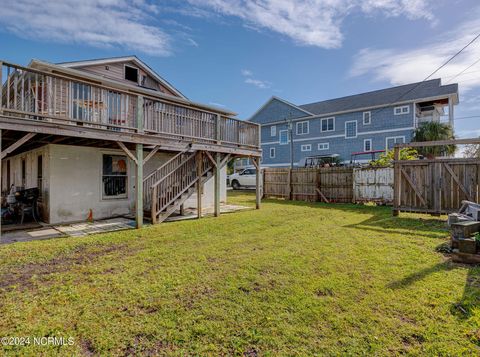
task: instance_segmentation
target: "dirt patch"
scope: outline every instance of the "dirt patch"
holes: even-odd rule
[[[77,266],[85,265],[99,259],[101,257],[115,252],[122,252],[122,257],[128,252],[127,245],[123,244],[98,246],[85,244],[77,247],[72,251],[58,256],[50,260],[39,263],[31,263],[16,267],[11,268],[11,271],[4,273],[0,276],[0,291],[9,291],[15,289],[27,289],[32,287],[32,276],[39,280],[45,280],[50,274],[61,273],[73,270]]]

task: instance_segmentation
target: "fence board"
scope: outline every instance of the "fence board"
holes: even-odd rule
[[[374,168],[358,168],[354,169],[354,202],[375,202],[383,204],[389,204],[393,202],[393,193],[394,171],[391,167],[378,167]]]

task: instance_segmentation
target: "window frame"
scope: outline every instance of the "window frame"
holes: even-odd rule
[[[363,144],[363,151],[365,152],[369,152],[373,151],[373,143],[371,138],[367,138],[369,139],[364,139]],[[366,143],[369,142],[370,147],[371,148],[367,150],[366,147]]]
[[[370,125],[371,123],[371,111],[367,111],[363,112],[363,125]],[[366,122],[366,114],[368,114],[368,122]]]
[[[321,118],[320,121],[320,132],[328,132],[335,131],[335,117],[328,117],[326,118]],[[333,125],[331,130],[328,129],[328,121],[327,124],[327,130],[323,130],[323,121],[325,120],[332,120]]]
[[[127,156],[121,153],[113,152],[101,152],[100,169],[100,190],[101,197],[100,195],[102,201],[119,200],[129,200],[129,161]],[[108,176],[123,177],[123,175],[104,175],[104,156],[119,156],[125,158],[126,170],[126,174],[124,175],[125,179],[125,194],[117,195],[113,196],[105,195],[104,188],[104,181],[103,183],[104,176]]]
[[[393,139],[394,140],[394,144],[396,144],[396,140],[398,139],[402,139],[404,144],[406,141],[406,137],[404,136],[393,136],[389,137],[386,137],[385,140],[385,150],[388,151],[393,149],[394,148],[390,149],[388,147],[388,141],[389,139]]]
[[[301,152],[308,152],[312,151],[312,145],[310,144],[302,144],[301,147]]]
[[[270,128],[270,136],[275,137],[277,133],[276,126],[277,125],[272,125]]]
[[[324,142],[322,143],[318,143],[317,145],[317,149],[320,151],[329,150],[329,142]],[[325,148],[321,148],[320,145],[326,145],[326,147]]]
[[[404,105],[402,106],[398,106],[394,107],[394,115],[406,115],[410,113],[410,106],[408,105]],[[407,108],[407,110],[406,111],[402,110],[404,109]],[[397,110],[399,110],[401,111],[397,113]]]
[[[136,83],[138,86],[140,82],[139,83],[140,73],[140,69],[137,67],[131,66],[133,65],[124,64],[123,79],[126,81],[134,83]],[[131,80],[126,78],[126,68],[128,67],[132,69],[135,69],[137,72],[137,77],[136,81]]]
[[[309,133],[309,121],[308,120],[306,121],[297,122],[296,124],[296,135],[308,135]],[[306,124],[306,129],[305,133],[302,129],[302,131],[300,134],[299,129],[299,128],[303,128],[303,125]]]
[[[352,120],[350,121],[346,121],[345,124],[345,139],[354,139],[358,137],[358,122],[356,120]],[[347,124],[351,124],[349,123],[355,123],[355,136],[347,136]]]
[[[269,158],[275,158],[276,154],[276,149],[275,147],[271,147],[269,150]],[[272,154],[273,151],[273,156]]]
[[[289,144],[290,140],[288,132],[288,129],[283,129],[278,131],[279,139],[279,145],[285,145]],[[282,142],[281,137],[283,132],[286,132],[286,142]]]

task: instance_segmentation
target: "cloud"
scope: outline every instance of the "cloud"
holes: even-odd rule
[[[425,19],[434,22],[434,16],[429,10],[429,4],[433,4],[435,0],[306,0],[302,1],[288,0],[187,0],[193,5],[193,9],[212,9],[218,14],[237,17],[244,21],[245,25],[249,27],[267,29],[285,35],[301,45],[322,47],[327,49],[340,47],[344,37],[341,31],[342,21],[349,15],[355,12],[360,12],[366,15],[377,15],[389,17],[404,16],[409,19]]]
[[[0,15],[0,27],[21,37],[37,39],[61,43],[89,45],[99,47],[119,47],[152,55],[164,56],[171,54],[171,37],[157,26],[153,24],[160,11],[158,7],[143,0],[84,0],[80,1],[70,0],[55,1],[33,0],[3,0]]]
[[[258,88],[262,89],[266,89],[271,87],[271,83],[267,81],[254,78],[253,77],[253,73],[252,71],[247,69],[243,69],[242,71],[241,69],[242,76],[246,77],[245,78],[245,83],[254,85]]]
[[[422,80],[439,67],[462,48],[480,32],[480,19],[468,20],[452,31],[441,34],[436,38],[419,47],[411,49],[378,49],[366,48],[359,51],[350,71],[350,76],[367,76],[378,81],[387,81],[394,85],[399,85]],[[480,78],[479,74],[480,66],[480,39],[471,45],[457,57],[435,74],[432,78],[442,78],[442,83],[445,84],[450,82],[459,84],[463,92],[480,86]]]

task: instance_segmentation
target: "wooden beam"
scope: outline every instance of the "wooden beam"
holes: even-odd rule
[[[231,155],[232,154],[226,154],[224,158],[222,160],[220,164],[221,169],[230,159]]]
[[[144,208],[143,203],[143,164],[141,164],[143,161],[143,144],[136,144],[136,156],[138,161],[136,163],[136,186],[135,184],[136,190],[136,227],[140,229],[143,225]]]
[[[156,224],[157,222],[157,218],[158,194],[158,187],[156,184],[154,187],[153,185],[151,204],[151,216],[152,224]]]
[[[216,153],[216,164],[214,168],[214,216],[217,217],[220,215],[220,160],[220,153]]]
[[[322,192],[323,191],[319,191],[321,190],[317,188],[315,189],[316,191],[324,202],[326,203],[330,203],[330,202]]]
[[[445,140],[433,141],[421,142],[399,143],[394,146],[396,147],[402,148],[407,147],[430,147],[434,146],[457,145],[480,144],[480,138],[470,138],[468,139],[461,139]]]
[[[451,167],[448,163],[443,163],[444,166],[450,174],[454,180],[457,184],[460,189],[466,196],[469,201],[474,201],[470,194],[467,190],[465,186],[461,183],[459,178],[455,173]]]
[[[138,155],[137,157],[126,147],[124,143],[120,142],[117,142],[117,143],[120,147],[135,163],[138,167],[138,160],[137,162]],[[143,145],[141,144],[137,144],[137,148],[138,150],[138,145],[142,145],[142,151],[143,149]],[[143,151],[142,152],[142,159],[143,157]],[[142,160],[143,162],[143,159]]]
[[[9,154],[17,149],[36,135],[36,133],[28,133],[9,147],[2,151],[1,155],[1,159],[3,159]]]
[[[215,167],[217,166],[217,162],[216,161],[208,151],[205,151],[205,153],[207,157],[212,163],[214,166]]]
[[[408,182],[414,191],[415,193],[422,203],[422,204],[426,206],[427,205],[425,200],[413,181],[407,173],[403,168],[401,168],[401,172]]]
[[[157,153],[161,146],[160,145],[156,145],[158,146],[155,146],[145,158],[144,157],[143,163],[144,165]]]
[[[399,214],[399,209],[401,201],[400,190],[401,185],[401,181],[400,162],[399,164],[400,156],[400,148],[396,146],[394,148],[394,189],[393,206],[392,215],[394,216],[398,216]]]
[[[254,158],[253,161],[255,166],[257,167],[256,172],[256,209],[260,209],[262,194],[261,174],[260,165],[260,161],[259,163],[260,158]]]

